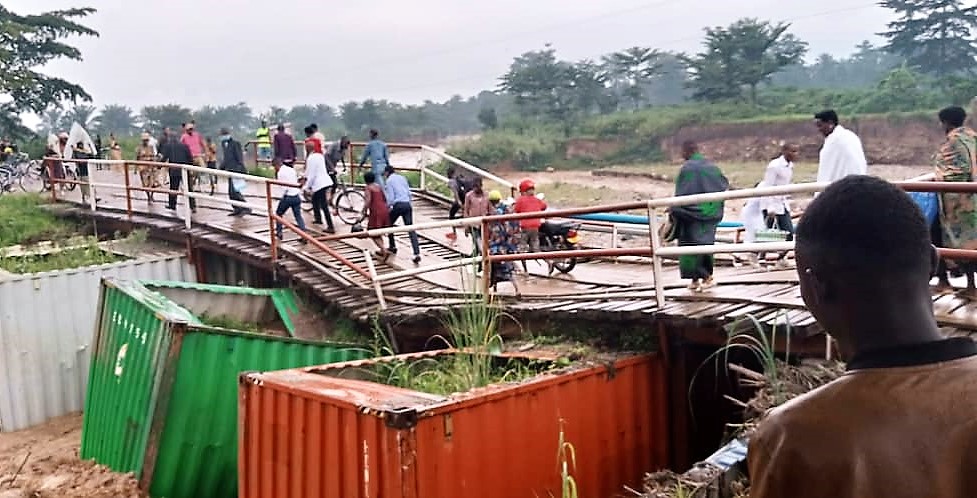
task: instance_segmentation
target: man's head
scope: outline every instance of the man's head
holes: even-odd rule
[[[316,123],[312,123],[308,126],[312,129],[313,133],[318,132],[319,129]]]
[[[84,150],[85,148],[84,142],[80,141],[75,144],[75,148],[80,150]]]
[[[384,170],[383,173],[384,178],[388,178],[395,173],[395,170],[393,166],[389,165],[387,165]]]
[[[816,126],[819,132],[826,137],[831,134],[839,123],[839,119],[837,113],[833,110],[825,110],[814,115]]]
[[[369,171],[364,174],[364,180],[366,184],[372,184],[376,182],[376,174],[371,171]]]
[[[790,143],[785,143],[782,147],[781,151],[783,156],[787,161],[792,162],[796,162],[799,157],[800,149],[798,145]]]
[[[267,121],[263,119],[262,121],[261,119],[261,127],[263,128],[267,128]]]
[[[472,184],[472,188],[474,192],[478,193],[482,193],[483,187],[483,181],[481,177],[477,177],[473,179]]]
[[[951,106],[943,109],[939,112],[938,117],[946,133],[954,129],[962,127],[966,119],[966,112],[962,107],[956,106]]]
[[[838,340],[842,354],[848,356],[871,347],[882,347],[906,331],[888,330],[880,338],[877,323],[907,323],[916,325],[932,315],[929,281],[937,260],[922,212],[905,192],[884,180],[868,176],[852,175],[833,183],[808,206],[797,228],[795,250],[801,293],[805,304],[821,325]]]
[[[683,142],[682,147],[682,155],[683,159],[688,160],[695,154],[699,152],[699,147],[697,143],[690,140]]]
[[[349,148],[350,144],[350,140],[348,136],[347,135],[343,135],[340,139],[340,148],[341,150],[345,150]]]
[[[450,179],[454,178],[456,176],[457,172],[455,167],[453,166],[449,166],[446,171],[446,177]]]
[[[229,137],[230,135],[230,131],[228,128],[224,127],[223,126],[220,130],[220,135],[225,137]]]
[[[306,126],[303,130],[304,133],[307,138],[312,136],[315,132],[314,128],[310,125],[311,126]]]
[[[193,135],[195,130],[195,124],[191,122],[192,123],[187,124],[185,128],[186,129],[186,133],[190,135]]]
[[[374,129],[371,129],[369,132],[370,139],[377,139],[379,136],[379,134],[378,130]]]
[[[143,132],[140,137],[142,142],[144,145],[148,145],[150,138],[150,134],[147,132]]]
[[[284,124],[279,124],[277,127],[277,131],[279,132],[283,132],[285,131],[285,127]]]

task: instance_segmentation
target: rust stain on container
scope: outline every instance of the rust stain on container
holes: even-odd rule
[[[582,497],[599,498],[623,495],[625,486],[638,487],[644,474],[667,466],[669,454],[667,387],[662,358],[657,355],[643,355],[564,373],[543,374],[520,384],[491,386],[448,398],[364,381],[336,377],[342,372],[383,360],[370,360],[268,373],[242,374],[240,393],[239,497],[246,498],[451,498],[561,496],[557,450],[561,418],[566,439],[576,447],[577,467],[572,472]]]

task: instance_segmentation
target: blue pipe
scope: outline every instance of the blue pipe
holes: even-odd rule
[[[614,223],[635,224],[648,225],[649,221],[647,216],[612,213],[597,213],[593,214],[589,214],[570,216],[567,218],[591,221],[596,221]],[[740,228],[744,226],[741,222],[731,221],[721,221],[718,226],[722,228]]]

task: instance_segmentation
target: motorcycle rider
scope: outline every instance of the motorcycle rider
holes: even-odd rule
[[[519,184],[520,197],[515,201],[514,210],[515,213],[520,213],[541,212],[547,210],[547,204],[536,196],[534,180],[529,179],[524,179]],[[523,237],[523,243],[529,246],[531,252],[537,253],[540,252],[540,242],[539,229],[542,223],[542,218],[526,218],[519,221]]]

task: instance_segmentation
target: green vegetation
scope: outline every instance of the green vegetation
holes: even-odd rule
[[[276,178],[276,174],[274,168],[269,166],[251,166],[247,168],[247,172],[251,175],[258,176],[266,178]]]
[[[0,5],[0,29],[4,34],[0,39],[0,63],[3,69],[0,73],[0,93],[6,97],[0,107],[0,136],[26,137],[31,132],[22,125],[20,114],[24,112],[42,113],[48,106],[55,105],[64,100],[91,100],[90,95],[80,86],[56,77],[52,77],[38,71],[49,63],[60,59],[81,60],[81,52],[76,48],[65,43],[64,39],[77,36],[98,36],[97,32],[76,21],[96,12],[91,8],[74,8],[31,15],[19,15]]]
[[[561,473],[561,498],[578,498],[577,484],[573,476],[570,474],[571,470],[576,470],[576,454],[574,446],[570,442],[566,441],[564,429],[564,422],[561,418],[560,423],[560,428],[558,450],[558,461],[560,465]]]
[[[240,331],[256,333],[261,333],[263,329],[256,323],[242,321],[225,315],[213,316],[205,314],[198,317],[204,324],[212,327]]]
[[[82,247],[76,247],[44,254],[20,256],[0,257],[0,268],[10,272],[23,274],[44,272],[65,269],[112,263],[126,260],[128,258],[104,251],[99,247],[96,239],[90,238],[87,244]]]
[[[444,323],[450,336],[441,338],[446,344],[461,351],[454,354],[413,360],[389,359],[376,363],[378,380],[389,385],[440,395],[447,395],[502,382],[517,382],[549,369],[566,366],[567,362],[530,361],[518,358],[510,359],[499,356],[503,348],[502,338],[498,333],[499,320],[503,316],[499,308],[474,296],[468,303],[451,309]],[[388,338],[379,325],[375,323],[375,337],[372,345],[374,356],[389,356],[395,354]]]
[[[22,244],[29,244],[45,240],[55,240],[64,239],[76,233],[78,227],[67,221],[56,216],[43,207],[44,199],[39,194],[25,194],[21,195],[11,195],[0,197],[0,247]]]

